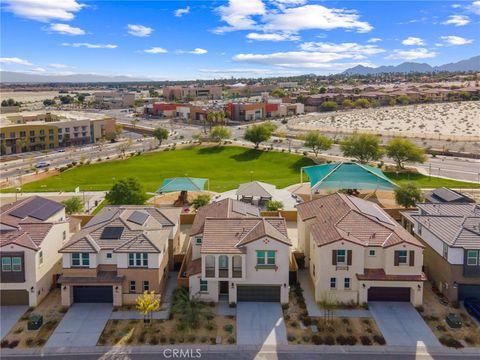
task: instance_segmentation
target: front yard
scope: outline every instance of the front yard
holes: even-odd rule
[[[480,329],[472,320],[465,311],[454,304],[445,305],[440,302],[438,297],[434,294],[430,283],[426,283],[424,289],[424,302],[423,306],[417,309],[425,321],[442,344],[446,346],[459,348],[464,347],[480,346]],[[462,328],[451,328],[446,322],[445,317],[450,313],[456,314],[462,321]]]
[[[61,306],[60,289],[53,289],[36,308],[30,308],[13,327],[1,343],[1,348],[22,348],[43,347],[48,340],[68,309]],[[39,330],[28,330],[28,320],[31,314],[42,315],[43,317],[43,324]]]

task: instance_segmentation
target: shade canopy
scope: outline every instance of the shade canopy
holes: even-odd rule
[[[275,186],[267,183],[256,181],[240,184],[238,189],[236,193],[237,196],[250,197],[255,197],[272,198],[276,188]]]
[[[355,189],[378,190],[393,190],[397,185],[388,178],[380,169],[367,165],[351,162],[340,162],[313,166],[302,168],[309,177],[310,181],[311,191],[330,189]]]
[[[205,191],[205,185],[209,179],[196,178],[184,177],[179,177],[177,178],[169,178],[164,180],[161,187],[157,191],[157,193],[162,193],[180,191]]]

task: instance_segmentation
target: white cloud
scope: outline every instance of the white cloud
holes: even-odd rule
[[[97,49],[101,48],[104,49],[113,49],[118,47],[118,45],[110,44],[101,44],[83,43],[62,43],[62,46],[79,47],[84,47],[94,49],[94,48]]]
[[[405,39],[402,42],[403,45],[412,46],[418,46],[425,45],[425,43],[423,39],[416,37],[409,37]]]
[[[187,54],[202,55],[208,53],[208,51],[204,49],[200,48],[195,48],[194,50],[188,51],[182,50],[178,50],[177,53],[182,54]]]
[[[375,43],[380,42],[383,40],[380,38],[370,38],[370,39],[366,41],[369,43]]]
[[[51,24],[49,30],[54,31],[61,34],[72,35],[84,35],[85,31],[82,29],[77,27],[73,27],[67,24],[56,23],[52,23],[54,24]]]
[[[36,67],[31,69],[30,70],[30,71],[39,73],[43,73],[46,72],[46,69],[45,69],[41,67]]]
[[[152,47],[152,48],[144,50],[145,53],[156,54],[165,53],[169,52],[165,49],[160,47]]]
[[[34,20],[46,22],[52,19],[57,19],[65,21],[72,20],[74,17],[76,12],[80,11],[85,6],[84,4],[80,4],[75,0],[4,0],[5,8],[7,11],[11,12],[17,16]]]
[[[128,33],[131,35],[139,37],[147,37],[155,30],[152,28],[137,24],[129,24],[127,25],[128,29]]]
[[[478,15],[480,15],[480,1],[474,1],[468,8],[469,10]]]
[[[307,42],[300,45],[301,50],[327,53],[336,54],[341,54],[345,55],[350,58],[359,59],[364,59],[368,55],[373,55],[386,51],[380,48],[376,45],[363,45],[355,43],[340,43],[340,44],[320,42]]]
[[[187,8],[182,8],[175,10],[174,15],[177,17],[182,17],[184,15],[188,14],[190,11],[190,6],[185,7]]]
[[[199,69],[200,72],[204,73],[208,73],[228,75],[233,73],[238,74],[245,74],[266,75],[281,74],[288,73],[292,73],[292,70],[273,70],[269,69],[249,68],[226,68],[224,69]],[[300,73],[299,71],[294,73]]]
[[[425,48],[415,48],[417,49],[405,50],[395,49],[388,57],[387,55],[387,59],[410,60],[420,59],[431,58],[435,57],[438,54]]]
[[[454,8],[459,8],[462,6],[459,4],[452,4],[451,7]]]
[[[27,60],[16,57],[1,57],[0,59],[0,63],[5,64],[13,64],[30,66],[33,65],[33,64],[28,61]]]
[[[228,5],[223,5],[218,7],[217,10],[220,15],[222,21],[226,22],[229,25],[215,29],[216,34],[230,31],[252,29],[257,25],[256,21],[251,18],[254,16],[266,14],[266,8],[264,4],[261,0],[230,0]]]
[[[464,26],[470,23],[470,20],[468,16],[460,15],[451,15],[447,20],[442,23],[442,24],[447,25]]]
[[[473,43],[474,40],[472,39],[466,39],[462,37],[456,36],[441,36],[441,38],[446,44],[451,45],[464,45],[468,44]]]
[[[297,41],[301,39],[298,35],[294,35],[287,33],[250,33],[246,35],[246,39],[247,38],[251,40],[264,41]]]
[[[52,63],[48,65],[49,67],[56,68],[60,69],[69,68],[70,66],[64,64],[56,63]]]

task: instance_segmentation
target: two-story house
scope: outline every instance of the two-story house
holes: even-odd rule
[[[62,305],[69,306],[74,302],[100,302],[111,303],[115,306],[134,303],[136,298],[145,291],[154,291],[159,295],[163,290],[168,274],[169,246],[179,230],[179,219],[181,208],[157,208],[153,206],[110,206],[103,209],[77,234],[59,251],[63,254],[63,274],[58,281],[62,284]]]
[[[366,303],[370,301],[408,301],[416,306],[423,303],[423,283],[426,279],[422,271],[424,246],[377,205],[368,201],[339,193],[335,193],[324,197],[297,205],[298,212],[299,246],[305,250],[306,262],[315,290],[315,298],[317,302],[328,299],[343,303]]]
[[[427,276],[442,293],[451,301],[461,301],[468,297],[475,297],[480,298],[480,205],[472,203],[418,203],[416,211],[402,212],[404,226],[425,245],[424,265]]]
[[[1,207],[0,212],[0,254],[1,260],[0,283],[0,304],[5,305],[24,305],[37,306],[41,301],[56,284],[56,280],[61,273],[62,269],[61,256],[57,251],[70,239],[71,234],[79,230],[80,224],[78,220],[66,218],[64,205],[48,199],[37,196],[32,196]]]
[[[236,303],[240,301],[266,301],[288,303],[289,286],[290,242],[287,233],[285,220],[280,218],[243,217],[245,218],[205,218],[199,252],[194,253],[188,267],[189,287],[191,296],[198,296],[202,299],[217,302],[222,298],[226,299],[230,303]]]

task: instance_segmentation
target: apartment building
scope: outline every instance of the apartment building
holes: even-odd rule
[[[425,247],[424,260],[425,272],[436,288],[452,301],[461,301],[468,297],[475,297],[480,298],[480,205],[473,203],[421,203],[417,204],[417,211],[403,212],[403,223],[407,230],[422,242]]]
[[[163,88],[163,95],[164,99],[169,101],[178,100],[213,100],[222,98],[222,87],[214,85],[204,86],[195,86],[167,86]]]
[[[62,256],[57,251],[70,239],[71,235],[80,230],[80,222],[73,218],[67,219],[65,213],[64,205],[38,196],[34,196],[0,207],[0,255],[1,259],[0,286],[0,304],[5,305],[22,305],[37,306],[41,301],[56,284],[56,280],[62,272]]]
[[[116,122],[115,118],[100,114],[96,114],[72,111],[63,111],[41,112],[35,111],[33,112],[24,112],[0,115],[0,137],[1,153],[6,155],[30,151],[36,151],[61,147],[83,145],[96,142],[103,138],[115,137],[115,128]]]
[[[423,300],[423,282],[427,279],[422,271],[424,245],[409,233],[377,205],[368,201],[338,193],[336,193],[297,205],[298,213],[298,238],[300,250],[304,252],[306,265],[314,286],[315,301],[328,299],[343,303],[366,303],[370,301],[401,301],[410,302],[416,306],[421,305]]]
[[[135,303],[135,299],[145,291],[163,292],[168,274],[169,263],[172,263],[173,250],[179,238],[179,219],[181,208],[157,208],[153,206],[110,206],[103,209],[77,234],[58,251],[63,255],[63,274],[58,281],[62,284],[62,305],[69,306],[75,302],[100,302],[111,303],[115,306]]]

